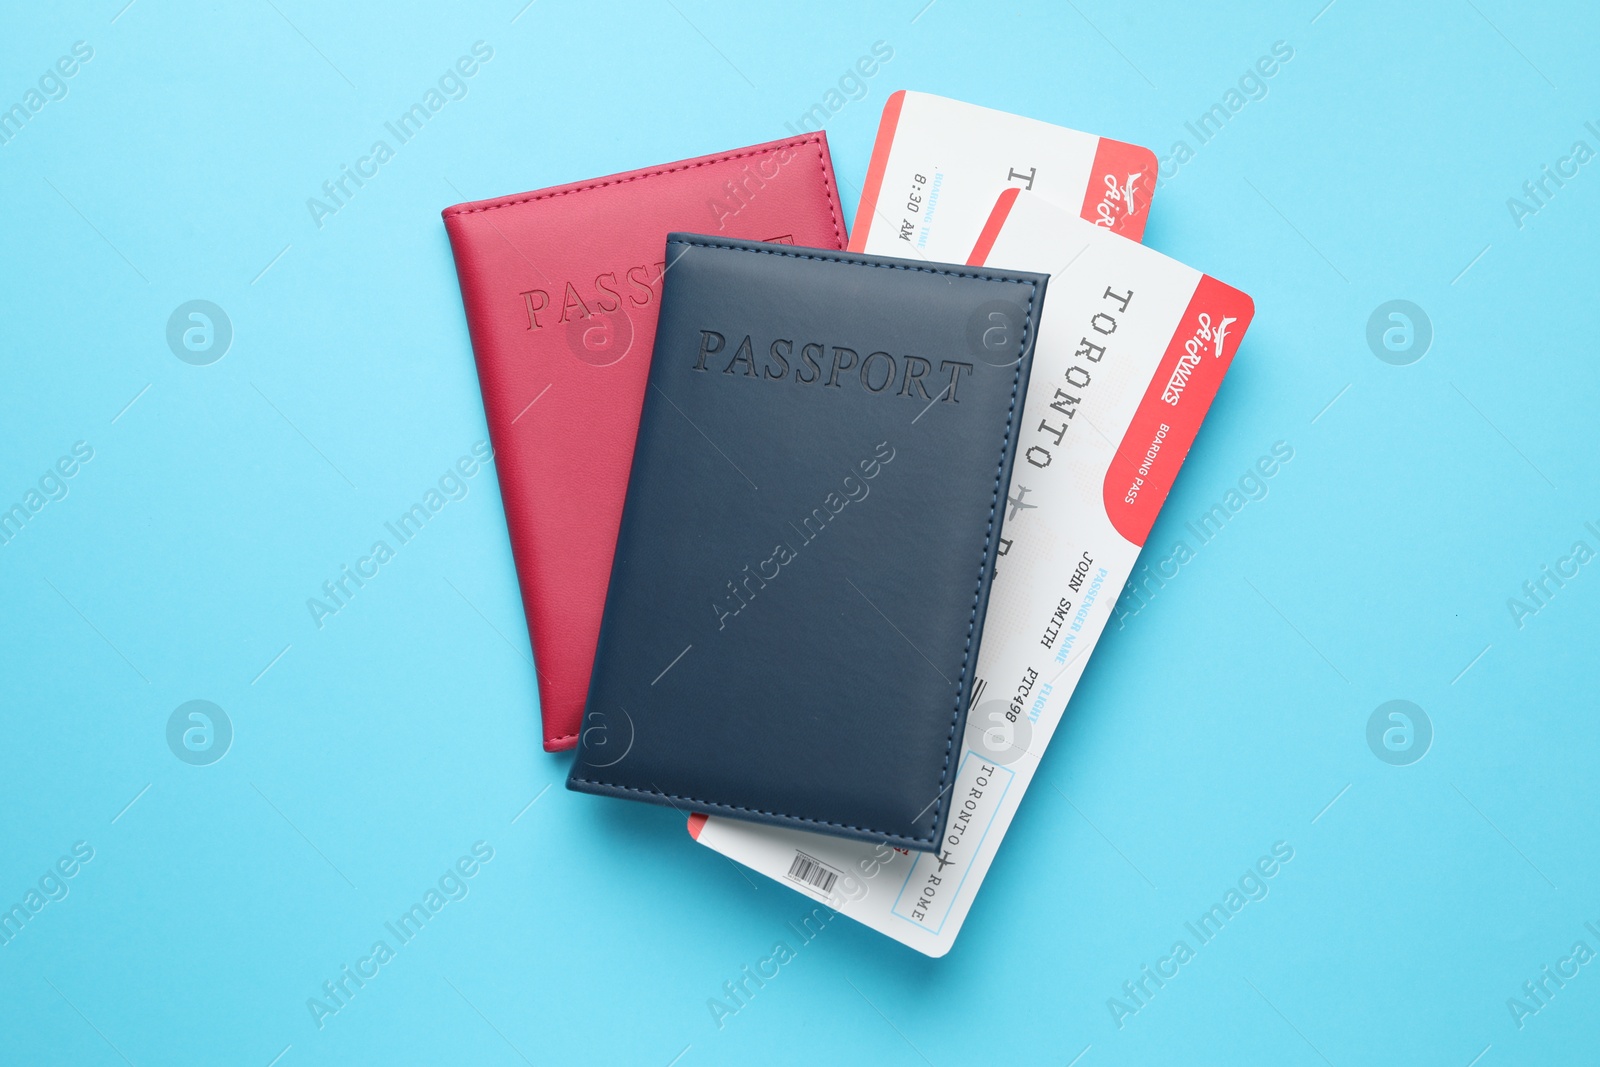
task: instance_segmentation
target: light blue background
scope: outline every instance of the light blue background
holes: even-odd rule
[[[5,378],[0,394],[0,506],[10,506],[80,439],[95,455],[0,553],[0,904],[10,905],[80,839],[95,856],[0,954],[0,1062],[32,1064],[709,1063],[1542,1064],[1587,1061],[1600,1036],[1600,964],[1589,964],[1519,1031],[1505,1002],[1600,922],[1595,696],[1600,564],[1590,564],[1519,630],[1506,603],[1600,520],[1594,294],[1600,164],[1589,164],[1519,229],[1505,202],[1600,120],[1593,6],[1353,1],[1209,5],[812,3],[773,8],[701,0],[349,6],[278,0],[211,5],[101,0],[84,5],[11,5],[0,40],[0,106],[10,106],[78,39],[95,55],[0,153]],[[441,207],[776,138],[881,39],[895,56],[826,126],[850,213],[885,97],[915,87],[1153,146],[1161,155],[1278,40],[1295,55],[1157,194],[1146,242],[1253,294],[1258,315],[1150,543],[1163,553],[1278,440],[1295,458],[1141,610],[1106,635],[954,952],[930,961],[840,917],[719,1029],[706,1002],[784,939],[811,904],[691,843],[673,811],[573,795],[560,786],[569,758],[540,751],[534,683],[497,488],[485,471],[319,631],[305,605],[486,433]],[[1119,1030],[1106,1004],[1278,840],[1296,850],[1271,887]],[[480,839],[495,858],[320,1031],[305,1004]],[[319,230],[305,203],[480,39],[494,59]],[[1366,347],[1367,316],[1393,297],[1422,305],[1437,334],[1420,363],[1391,367]],[[1437,733],[1420,763],[1390,767],[1367,748],[1367,716],[1392,697],[1419,703]],[[236,336],[220,363],[191,367],[166,347],[168,314],[194,297],[225,307]],[[217,702],[236,730],[224,760],[194,768],[167,749],[167,717],[191,698]]]

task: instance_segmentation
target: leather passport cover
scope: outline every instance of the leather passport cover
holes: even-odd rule
[[[970,693],[1046,276],[676,234],[668,239],[661,315],[586,714],[569,788],[934,851],[958,799],[950,796]]]
[[[588,685],[656,324],[666,235],[673,229],[842,249],[846,239],[826,139],[819,133],[540,191],[454,206],[442,212],[455,258],[537,670],[545,749],[555,752],[575,745]]]

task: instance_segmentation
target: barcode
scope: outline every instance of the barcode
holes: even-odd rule
[[[804,854],[797,851],[788,873],[788,878],[808,885],[824,894],[830,893],[840,873]]]

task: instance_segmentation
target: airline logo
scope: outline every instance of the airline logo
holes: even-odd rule
[[[1138,183],[1144,176],[1143,170],[1127,174],[1120,184],[1116,175],[1108,174],[1103,176],[1105,191],[1096,209],[1095,217],[1088,220],[1101,227],[1114,230],[1119,218],[1130,218],[1138,212]]]
[[[1148,206],[1157,183],[1155,157],[1148,149],[1102,137],[1096,149],[1088,190],[1080,215],[1086,221],[1136,241],[1142,238]]]
[[[1142,546],[1207,413],[1254,312],[1249,296],[1208,276],[1201,276],[1178,326],[1110,464],[1103,487],[1103,499],[1109,521],[1130,543]]]
[[[1219,359],[1223,356],[1228,327],[1239,320],[1235,317],[1222,317],[1219,323],[1213,328],[1211,315],[1203,311],[1198,317],[1198,322],[1194,333],[1187,342],[1162,394],[1162,401],[1175,407],[1179,402],[1183,391],[1195,369],[1201,361],[1206,342],[1212,342],[1212,356]]]

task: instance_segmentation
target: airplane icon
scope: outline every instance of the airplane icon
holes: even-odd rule
[[[1214,331],[1215,349],[1214,356],[1219,357],[1223,354],[1223,347],[1229,325],[1237,321],[1235,317],[1224,317]]]
[[[954,862],[946,858],[948,854],[947,850],[936,855],[936,861],[939,865],[938,872],[942,873],[945,867]]]
[[[1127,215],[1131,216],[1137,212],[1134,196],[1135,187],[1138,180],[1143,176],[1143,171],[1128,174],[1127,180],[1121,190],[1125,199]]]
[[[1019,486],[1016,495],[1007,499],[1011,509],[1007,516],[1008,521],[1015,519],[1018,510],[1033,509],[1038,505],[1024,503],[1024,499],[1029,490],[1026,486]]]

